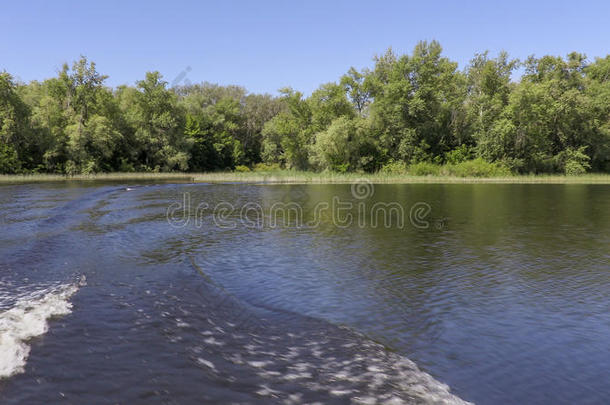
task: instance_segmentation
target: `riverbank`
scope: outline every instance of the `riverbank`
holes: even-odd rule
[[[0,175],[0,184],[17,183],[59,182],[68,181],[131,181],[136,180],[157,181],[169,181],[173,180],[180,181],[193,181],[194,175],[190,173],[131,173],[116,172],[114,173],[108,173],[86,174],[67,176],[69,175],[53,174],[10,175]]]
[[[517,175],[493,177],[473,177],[439,176],[430,175],[420,176],[401,174],[389,174],[375,173],[371,174],[353,173],[340,173],[324,172],[320,173],[301,171],[280,170],[267,172],[221,172],[199,173],[105,173],[69,176],[50,174],[20,175],[0,175],[0,184],[49,182],[70,181],[153,181],[210,182],[218,183],[225,182],[252,183],[289,184],[332,184],[351,183],[364,180],[373,183],[392,183],[396,184],[419,183],[490,183],[513,184],[610,184],[610,174],[589,174],[573,176],[559,175]]]
[[[389,174],[375,173],[371,174],[351,173],[333,173],[325,172],[321,173],[290,171],[278,171],[274,172],[230,172],[193,174],[194,182],[254,182],[277,183],[351,183],[364,180],[373,183],[393,183],[397,184],[404,183],[556,183],[561,184],[565,183],[586,184],[610,184],[610,174],[590,174],[578,176],[552,175],[520,175],[496,177],[472,177],[438,176],[429,175],[423,176],[400,174]]]

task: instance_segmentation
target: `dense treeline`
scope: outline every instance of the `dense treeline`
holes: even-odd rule
[[[409,167],[423,173],[439,164],[485,166],[524,173],[610,171],[610,55],[590,63],[582,54],[572,53],[565,57],[545,56],[520,62],[503,53],[492,59],[487,53],[477,54],[463,72],[457,69],[457,64],[443,56],[438,42],[420,42],[410,55],[397,55],[391,50],[375,58],[374,68],[360,71],[352,68],[337,82],[325,84],[308,97],[291,89],[282,89],[278,97],[250,93],[240,86],[222,86],[206,83],[170,88],[158,72],[150,72],[134,86],[107,87],[95,64],[82,57],[70,67],[65,64],[58,76],[41,82],[17,83],[9,73],[0,73],[0,173],[84,173],[118,171],[204,171],[266,167],[343,171],[403,171]],[[511,80],[511,75],[521,66],[525,71],[518,82]]]

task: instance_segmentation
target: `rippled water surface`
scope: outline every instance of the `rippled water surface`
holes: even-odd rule
[[[347,185],[132,184],[74,183],[0,186],[0,393],[1,403],[229,403],[346,403],[470,401],[482,404],[561,403],[604,403],[610,396],[610,187],[603,185],[366,185],[365,194]],[[385,224],[376,203],[395,203],[403,209],[390,213]],[[341,212],[332,211],[333,203],[344,204]]]

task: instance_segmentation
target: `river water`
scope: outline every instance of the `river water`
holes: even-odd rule
[[[459,403],[463,400],[483,404],[603,403],[610,395],[610,187],[604,185],[493,185],[489,184],[335,185],[192,184],[70,182],[0,186],[0,402],[4,404],[70,403]]]

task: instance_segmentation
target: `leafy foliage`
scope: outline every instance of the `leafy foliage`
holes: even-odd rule
[[[308,96],[289,88],[281,89],[278,97],[249,93],[242,87],[203,83],[169,88],[159,72],[149,72],[133,86],[106,87],[106,76],[98,72],[95,64],[82,57],[70,66],[65,64],[57,76],[41,82],[17,83],[9,73],[0,73],[0,173],[48,172],[70,174],[121,171],[266,171],[285,169],[427,175],[478,176],[502,176],[511,172],[580,174],[589,171],[610,171],[610,56],[589,62],[584,55],[575,52],[563,57],[554,56],[530,57],[522,63],[503,52],[492,58],[487,52],[476,54],[463,71],[443,54],[439,42],[419,42],[411,54],[399,55],[390,49],[375,58],[373,67],[360,70],[352,68],[335,83],[326,83]],[[518,82],[511,76],[519,66],[525,70]]]

